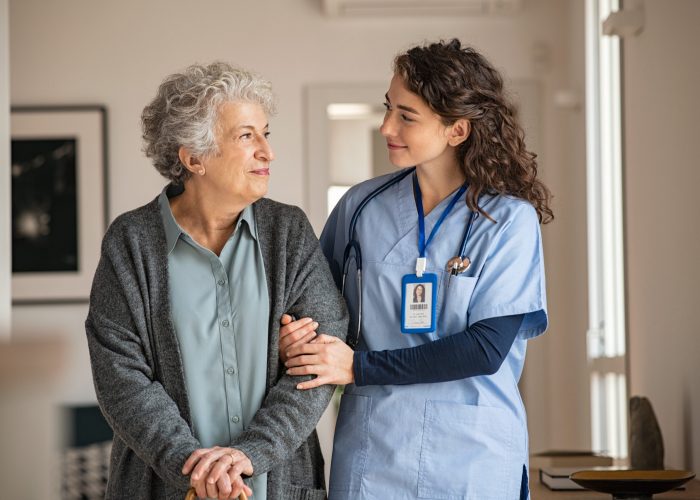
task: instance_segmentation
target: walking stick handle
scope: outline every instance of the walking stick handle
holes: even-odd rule
[[[196,493],[194,488],[190,488],[187,493],[185,499],[186,500],[197,500],[197,498]],[[245,492],[241,492],[238,498],[238,500],[248,500],[248,498]]]

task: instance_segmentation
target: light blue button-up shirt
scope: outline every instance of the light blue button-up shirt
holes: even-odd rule
[[[226,446],[247,427],[260,407],[265,394],[267,363],[269,300],[264,265],[258,242],[252,207],[248,206],[240,215],[235,228],[219,256],[198,244],[179,226],[172,213],[165,188],[159,198],[160,207],[166,235],[170,289],[170,302],[175,330],[179,342],[195,436],[203,447]],[[266,473],[253,477],[251,487],[257,500],[266,500]]]

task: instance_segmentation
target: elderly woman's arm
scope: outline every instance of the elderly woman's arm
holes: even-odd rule
[[[86,321],[96,395],[102,412],[117,436],[163,479],[178,488],[185,489],[189,486],[189,478],[181,474],[181,466],[192,452],[200,446],[190,431],[188,424],[183,420],[177,407],[160,384],[152,379],[152,372],[143,358],[142,348],[135,334],[106,318],[93,314]]]
[[[281,229],[275,230],[269,242],[273,249],[285,249],[286,260],[284,269],[266,269],[271,275],[272,286],[284,286],[284,300],[280,311],[294,314],[298,317],[309,316],[319,323],[319,331],[342,339],[346,337],[348,317],[344,302],[337,289],[315,234],[304,213],[299,208],[279,205],[270,209],[260,216],[273,221],[263,226],[270,228],[275,224]],[[297,391],[296,386],[304,377],[287,376],[278,356],[278,330],[279,318],[272,318],[271,335],[269,342],[269,362],[277,365],[277,382],[270,388],[264,401],[248,428],[234,440],[231,446],[243,452],[252,462],[255,474],[266,472],[279,462],[289,459],[312,432],[331,398],[335,386],[322,386],[309,391]]]
[[[131,319],[135,303],[141,300],[139,290],[129,288],[132,282],[122,265],[117,273],[113,262],[104,244],[103,253],[95,276],[86,328],[96,394],[102,412],[117,436],[148,466],[173,487],[185,490],[189,485],[189,478],[181,474],[181,468],[187,457],[200,445],[191,432],[187,422],[183,418],[176,404],[163,387],[155,378],[152,344],[138,333],[139,329]]]

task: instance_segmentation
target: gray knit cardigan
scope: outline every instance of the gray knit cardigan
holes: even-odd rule
[[[149,204],[120,216],[110,226],[103,240],[101,257],[93,282],[86,328],[95,388],[100,408],[115,432],[106,499],[183,499],[190,480],[180,472],[187,457],[200,446],[193,434],[180,352],[170,313],[166,241],[157,198]],[[315,427],[331,397],[334,387],[328,386],[302,392],[294,387],[301,380],[286,375],[278,357],[279,319],[284,312],[313,317],[320,325],[318,330],[344,339],[347,329],[347,313],[310,224],[300,208],[262,199],[253,204],[255,220],[266,272],[270,303],[269,329],[266,397],[248,428],[229,444],[245,453],[251,460],[256,474],[268,472],[268,500],[316,500],[325,498],[323,462]]]

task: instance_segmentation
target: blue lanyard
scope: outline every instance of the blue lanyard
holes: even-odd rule
[[[445,219],[460,198],[466,192],[466,184],[461,186],[448,205],[443,211],[433,228],[427,240],[425,238],[425,231],[424,212],[420,187],[417,179],[417,175],[414,174],[413,179],[414,194],[416,206],[418,214],[419,230],[419,257],[424,259],[427,248],[439,229]]]

